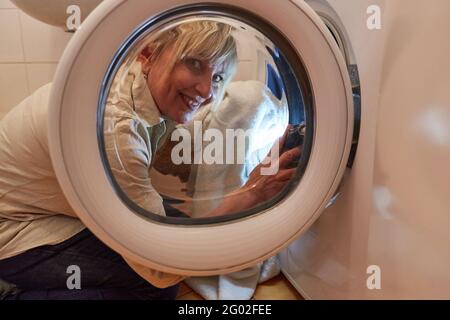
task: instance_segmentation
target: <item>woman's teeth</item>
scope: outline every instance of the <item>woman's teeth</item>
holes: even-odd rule
[[[193,99],[183,94],[181,94],[183,100],[187,106],[192,109],[195,109],[199,107],[201,103],[195,99]]]

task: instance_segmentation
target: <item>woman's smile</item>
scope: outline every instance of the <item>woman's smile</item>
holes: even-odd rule
[[[215,65],[208,60],[201,60],[193,58],[187,58],[176,63],[170,73],[165,72],[173,55],[173,47],[160,54],[161,55],[156,61],[144,63],[144,75],[148,71],[148,85],[152,95],[161,114],[178,123],[185,123],[189,122],[201,106],[213,101],[223,80],[224,68],[223,63]],[[167,74],[165,77],[159,77],[163,74]],[[141,59],[146,62],[149,59]],[[145,71],[145,67],[149,70]]]
[[[193,98],[180,92],[180,94],[179,94],[183,103],[189,110],[194,111],[196,111],[204,102],[206,100],[200,97]]]

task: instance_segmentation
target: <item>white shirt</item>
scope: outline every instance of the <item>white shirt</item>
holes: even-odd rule
[[[104,136],[106,153],[114,178],[129,199],[146,210],[159,215],[165,215],[161,197],[152,185],[149,173],[152,164],[153,150],[157,148],[155,144],[166,132],[165,123],[152,97],[142,73],[140,63],[136,62],[129,67],[123,65],[115,78],[110,91],[105,109],[104,126]],[[149,136],[151,131],[153,136]]]

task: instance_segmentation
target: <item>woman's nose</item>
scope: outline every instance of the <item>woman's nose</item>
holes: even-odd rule
[[[206,100],[211,99],[213,95],[212,82],[212,77],[210,76],[203,76],[197,84],[196,86],[196,90],[199,96]]]

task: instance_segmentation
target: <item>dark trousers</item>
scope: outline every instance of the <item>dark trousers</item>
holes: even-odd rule
[[[121,256],[102,243],[88,230],[87,229],[58,245],[37,247],[19,255],[0,261],[0,279],[18,287],[19,292],[6,297],[6,299],[31,300],[40,300],[44,299],[57,300],[142,300],[168,300],[175,299],[178,291],[179,285],[163,289],[156,288],[143,279],[130,268]],[[76,266],[79,270],[81,289],[68,289],[67,280],[76,273],[69,266]]]

